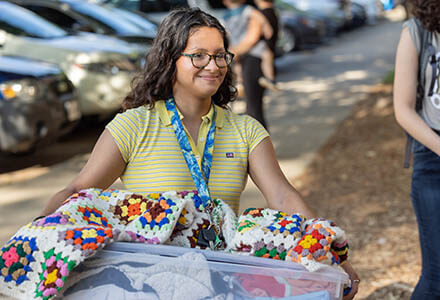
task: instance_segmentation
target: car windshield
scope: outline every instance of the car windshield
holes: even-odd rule
[[[126,1],[122,0],[104,0],[105,5],[106,4],[109,4],[114,6],[129,10],[138,10],[140,5],[139,1],[135,0]]]
[[[102,24],[111,28],[116,32],[122,34],[130,34],[134,35],[143,33],[142,29],[134,24],[121,18],[119,15],[104,7],[95,4],[84,2],[75,2],[67,1],[73,10]]]
[[[30,11],[10,3],[0,1],[0,22],[4,25],[0,25],[8,28],[5,30],[13,34],[24,35],[41,38],[56,38],[66,36],[67,32],[38,16]]]
[[[112,8],[112,11],[120,15],[127,20],[135,24],[145,30],[150,31],[154,34],[158,33],[157,32],[157,25],[154,24],[145,18],[135,13],[121,9],[117,8]]]

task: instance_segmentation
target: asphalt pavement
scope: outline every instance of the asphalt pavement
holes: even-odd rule
[[[281,167],[289,179],[295,184],[295,178],[303,172],[317,151],[333,133],[336,127],[350,112],[354,104],[366,98],[371,87],[382,81],[385,75],[393,68],[395,53],[400,34],[402,15],[400,11],[392,11],[386,19],[373,26],[366,26],[343,34],[313,51],[293,53],[277,60],[278,79],[282,84],[283,90],[278,93],[268,92],[265,98],[265,109],[271,135]],[[83,131],[83,136],[76,136],[71,143],[65,143],[57,148],[49,149],[43,154],[51,163],[39,163],[37,159],[26,158],[18,159],[0,158],[0,169],[12,171],[0,173],[0,242],[2,246],[17,229],[37,216],[46,201],[56,192],[68,184],[80,170],[87,160],[96,136],[93,132]],[[250,179],[242,197],[242,207],[265,207],[265,201]],[[237,112],[243,111],[244,102],[238,101],[233,108]],[[117,182],[114,187],[123,188],[121,183]],[[71,151],[72,144],[76,146],[76,151]],[[84,139],[90,142],[82,145]],[[25,164],[25,160],[33,162]],[[20,168],[22,162],[24,167]]]
[[[296,177],[303,173],[305,169],[312,160],[315,154],[334,132],[337,127],[351,112],[354,104],[367,98],[372,87],[381,82],[384,78],[394,67],[395,54],[404,18],[403,8],[399,7],[394,10],[386,13],[384,20],[375,25],[362,27],[342,34],[328,44],[311,51],[302,53],[293,53],[277,60],[276,64],[278,73],[277,80],[282,83],[283,93],[267,93],[265,100],[265,110],[271,136],[281,168],[291,182],[297,186],[302,183],[294,181]],[[264,207],[266,203],[262,195],[250,179],[241,198],[241,209],[249,207]]]

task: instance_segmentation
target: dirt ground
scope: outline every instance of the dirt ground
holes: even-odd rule
[[[350,241],[351,259],[362,281],[357,299],[374,300],[409,299],[411,292],[417,281],[420,270],[420,256],[417,227],[409,196],[411,171],[402,167],[404,148],[406,138],[401,128],[396,124],[393,113],[391,85],[380,85],[371,90],[371,97],[355,106],[352,114],[338,128],[336,132],[322,148],[303,176],[292,180],[308,202],[314,207],[319,215],[333,220],[347,232]]]

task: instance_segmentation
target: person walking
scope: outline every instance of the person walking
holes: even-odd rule
[[[438,0],[412,0],[413,13],[415,17],[404,23],[396,55],[396,59],[393,100],[396,120],[407,133],[414,138],[413,153],[413,165],[411,189],[411,199],[417,219],[422,259],[422,268],[421,275],[412,295],[411,300],[429,300],[440,299],[440,236],[439,232],[440,224],[440,116],[439,66],[438,61],[440,55],[440,6]],[[426,70],[420,60],[429,50],[433,51],[429,58]],[[432,47],[426,47],[426,41],[422,44],[422,37],[428,37]],[[421,99],[422,108],[416,107],[417,98]],[[423,75],[426,79],[418,81],[419,74]],[[417,97],[418,91],[425,91]],[[421,89],[417,87],[421,84]]]

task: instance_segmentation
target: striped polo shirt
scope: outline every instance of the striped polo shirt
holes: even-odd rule
[[[165,106],[165,101],[157,101],[154,108],[150,110],[145,106],[138,107],[117,115],[106,127],[113,137],[127,165],[121,179],[127,189],[133,192],[143,194],[158,192],[172,191],[197,190],[183,156],[172,125],[170,115]],[[246,184],[248,173],[248,162],[249,154],[268,134],[262,125],[250,116],[244,115],[237,115],[216,105],[217,113],[213,159],[208,186],[212,197],[224,200],[234,211],[238,212],[240,196]],[[206,138],[214,112],[213,105],[208,113],[203,117],[197,142],[186,132],[194,154],[200,166],[204,150]],[[179,113],[181,119],[184,117]]]

